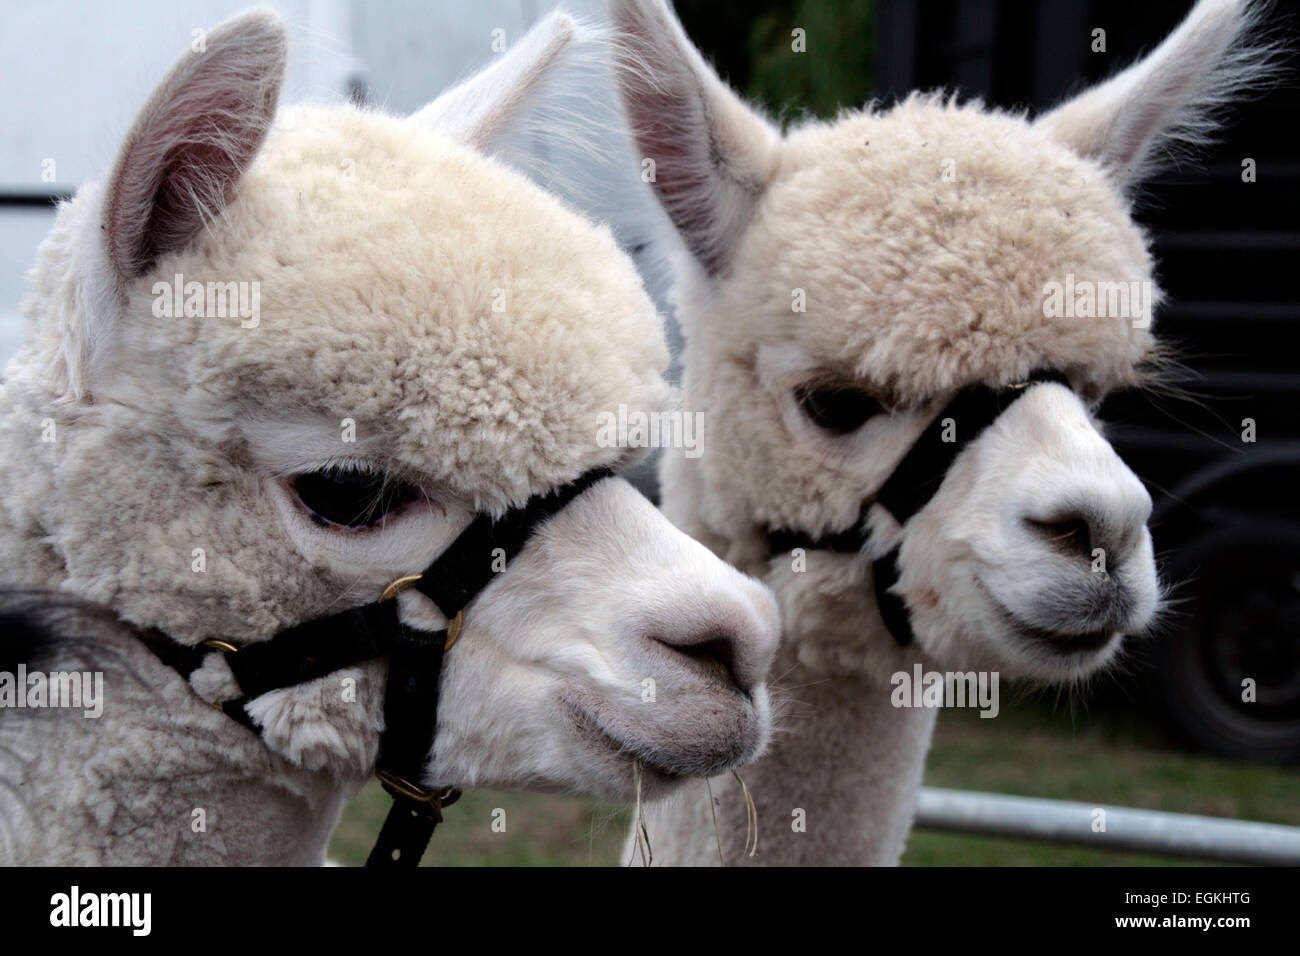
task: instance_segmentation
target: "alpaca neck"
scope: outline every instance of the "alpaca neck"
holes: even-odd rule
[[[346,800],[356,793],[365,778],[347,779],[294,767],[271,753],[259,738],[197,697],[186,684],[125,630],[95,637],[94,650],[83,654],[75,645],[28,664],[28,671],[102,670],[104,711],[94,720],[75,710],[5,711],[0,720],[0,779],[13,787],[0,789],[0,863],[56,865],[317,865],[323,862],[328,840]],[[23,793],[22,803],[4,798],[4,791]]]
[[[819,677],[788,659],[774,671],[784,675],[772,692],[784,713],[767,754],[740,772],[758,810],[758,852],[752,859],[743,855],[747,826],[744,796],[733,777],[710,781],[717,808],[717,828],[726,862],[771,865],[893,865],[900,858],[908,835],[936,713],[932,708],[897,708],[891,705],[889,684],[866,677]],[[647,816],[655,864],[717,864],[718,840],[705,788],[691,783],[685,796],[653,808]]]
[[[764,757],[739,771],[752,795],[759,817],[759,850],[753,859],[742,856],[747,826],[743,792],[731,776],[711,781],[726,863],[896,865],[905,847],[937,712],[934,708],[893,706],[891,675],[934,667],[915,646],[901,647],[889,634],[876,608],[870,581],[850,558],[810,554],[806,574],[769,564],[766,545],[759,535],[731,536],[718,533],[700,512],[699,473],[670,458],[665,460],[664,512],[674,523],[744,571],[765,578],[781,600],[784,625],[782,647],[772,671],[776,732]],[[649,809],[647,819],[655,863],[708,865],[718,863],[718,839],[706,789],[691,782],[683,796]]]

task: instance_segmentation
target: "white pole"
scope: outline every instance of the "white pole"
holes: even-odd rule
[[[1104,805],[934,788],[921,788],[914,825],[920,828],[1074,844],[1093,848],[1157,853],[1173,856],[1258,864],[1300,864],[1300,828],[1271,824]]]

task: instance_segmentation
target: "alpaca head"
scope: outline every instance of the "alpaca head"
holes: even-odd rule
[[[1124,635],[1148,627],[1160,600],[1147,520],[1152,504],[1142,484],[1109,446],[1092,412],[1107,392],[1139,383],[1156,353],[1149,320],[1157,292],[1148,240],[1132,218],[1127,197],[1159,150],[1207,135],[1210,113],[1248,76],[1237,45],[1251,17],[1240,2],[1205,0],[1149,58],[1035,121],[936,96],[914,95],[891,109],[858,111],[781,134],[719,82],[660,0],[617,0],[613,9],[623,40],[620,87],[642,155],[654,161],[653,188],[683,244],[677,293],[688,407],[704,412],[713,439],[702,459],[666,463],[665,507],[676,516],[684,506],[741,566],[757,571],[766,557],[762,528],[789,528],[820,534],[847,528],[951,397],[969,386],[1004,387],[1042,369],[1065,373],[1070,385],[1035,384],[961,452],[929,503],[902,526],[877,504],[866,517],[875,556],[901,544],[899,583],[920,648],[941,662],[1048,679],[1069,679],[1092,671],[1113,657]],[[770,566],[791,630],[874,617],[865,561],[818,552],[801,574],[784,555]],[[841,660],[863,660],[860,646],[837,648]],[[675,485],[690,489],[690,504],[669,501]]]
[[[487,154],[529,101],[583,56],[583,29],[564,16],[551,17],[489,69],[406,120],[345,106],[275,111],[286,49],[282,25],[268,14],[249,14],[208,33],[204,52],[185,54],[152,96],[129,133],[111,176],[66,204],[34,270],[27,343],[5,375],[5,419],[28,442],[3,469],[10,528],[62,588],[110,606],[131,623],[158,628],[180,642],[262,640],[293,624],[374,600],[392,579],[423,569],[481,512],[496,514],[600,466],[620,467],[628,451],[597,444],[599,413],[619,405],[656,410],[671,399],[660,373],[667,358],[658,316],[614,239]],[[763,680],[776,644],[777,610],[770,594],[676,530],[622,479],[601,480],[543,526],[466,609],[464,631],[446,659],[436,749],[426,784],[575,789],[620,798],[632,793],[636,761],[650,791],[690,775],[716,773],[753,757],[765,744],[769,709]],[[261,697],[249,706],[272,747],[302,766],[363,773],[374,757],[383,673],[370,665]],[[446,624],[427,597],[410,590],[399,597],[406,621],[432,629]],[[215,654],[194,684],[220,685],[224,666]],[[339,689],[346,677],[358,682],[354,704]]]

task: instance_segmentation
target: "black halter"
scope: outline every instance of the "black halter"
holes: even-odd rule
[[[1034,372],[1026,381],[995,390],[983,385],[970,386],[957,394],[926,428],[876,494],[865,500],[852,527],[817,538],[802,531],[768,530],[769,552],[774,555],[800,548],[858,554],[868,541],[866,518],[873,504],[881,504],[902,526],[931,500],[960,452],[1032,385],[1050,381],[1068,386],[1066,376],[1054,370]],[[900,646],[906,646],[914,640],[908,611],[902,598],[889,590],[899,580],[898,546],[872,562],[873,584],[879,611],[888,631]],[[958,432],[951,440],[944,440],[945,421],[951,418]]]
[[[424,572],[396,579],[375,602],[298,624],[264,641],[237,646],[222,640],[208,640],[197,646],[180,645],[154,631],[145,641],[155,654],[187,680],[211,653],[223,653],[242,695],[214,705],[255,733],[259,732],[246,707],[249,701],[267,692],[312,680],[361,662],[385,656],[390,660],[384,698],[384,726],[375,773],[394,801],[366,865],[417,866],[445,807],[461,795],[455,788],[432,792],[419,785],[433,746],[443,654],[459,636],[464,608],[493,579],[494,551],[501,548],[508,566],[535,529],[612,471],[600,467],[545,495],[536,496],[496,520],[481,513]],[[431,632],[404,626],[392,597],[411,586],[431,599],[449,621],[447,629]]]

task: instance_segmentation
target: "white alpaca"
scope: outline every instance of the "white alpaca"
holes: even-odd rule
[[[1241,42],[1256,17],[1243,1],[1204,0],[1150,57],[1036,121],[937,96],[914,95],[892,109],[856,111],[782,135],[719,82],[661,0],[615,0],[612,11],[624,42],[619,85],[642,156],[655,160],[654,189],[688,254],[680,257],[675,302],[683,329],[686,408],[703,412],[711,439],[703,458],[667,454],[661,467],[664,510],[674,522],[743,570],[766,577],[782,604],[785,636],[774,669],[788,714],[769,754],[743,773],[760,811],[758,862],[891,865],[903,853],[936,710],[895,707],[893,674],[923,671],[987,671],[1041,681],[1077,681],[1113,660],[1124,637],[1149,627],[1160,600],[1149,532],[1150,496],[1109,445],[1091,411],[1110,390],[1139,383],[1160,353],[1147,325],[1157,300],[1149,239],[1133,221],[1127,196],[1162,150],[1204,140],[1218,107],[1258,74]],[[717,863],[713,816],[702,786],[652,812],[649,830],[656,860],[668,863]],[[969,443],[924,491],[935,493],[914,514],[874,498],[920,439],[931,454],[953,439]],[[1042,369],[1067,378],[1001,394],[1007,409],[982,431],[958,415],[944,438],[941,408],[977,384],[1000,390]],[[1108,293],[1114,282],[1147,296],[1102,319],[1049,314],[1048,283]],[[723,855],[741,863],[747,822],[738,785],[714,780]],[[791,551],[783,530],[814,537],[858,529],[848,546]],[[888,626],[881,612],[900,599],[898,626]],[[890,587],[885,571],[896,548],[899,579]]]
[[[244,649],[300,622],[374,601],[388,582],[426,567],[480,514],[496,514],[600,466],[621,466],[631,453],[597,443],[598,415],[619,405],[656,410],[671,398],[659,372],[667,359],[657,314],[612,238],[485,153],[557,71],[582,62],[582,33],[568,17],[553,16],[485,73],[448,93],[411,121],[348,107],[275,109],[287,44],[278,20],[256,12],[210,31],[204,52],[184,55],[141,110],[110,175],[63,206],[33,272],[26,341],[0,387],[0,554],[6,583],[28,591],[6,601],[0,671],[104,671],[103,716],[60,709],[0,709],[0,863],[319,863],[341,807],[375,766],[387,663],[381,658],[253,698],[245,708],[260,737],[209,705],[240,694],[224,652],[209,654],[187,682],[146,648],[145,638],[188,646],[216,638]],[[622,479],[600,479],[543,525],[465,610],[463,632],[447,654],[434,748],[417,785],[571,790],[616,799],[666,791],[689,776],[720,772],[762,751],[770,718],[763,680],[775,649],[778,612],[771,595],[671,526]],[[163,313],[176,276],[190,283],[249,283],[244,312],[186,295]],[[397,598],[404,624],[434,631],[448,623],[425,594],[409,589]]]

